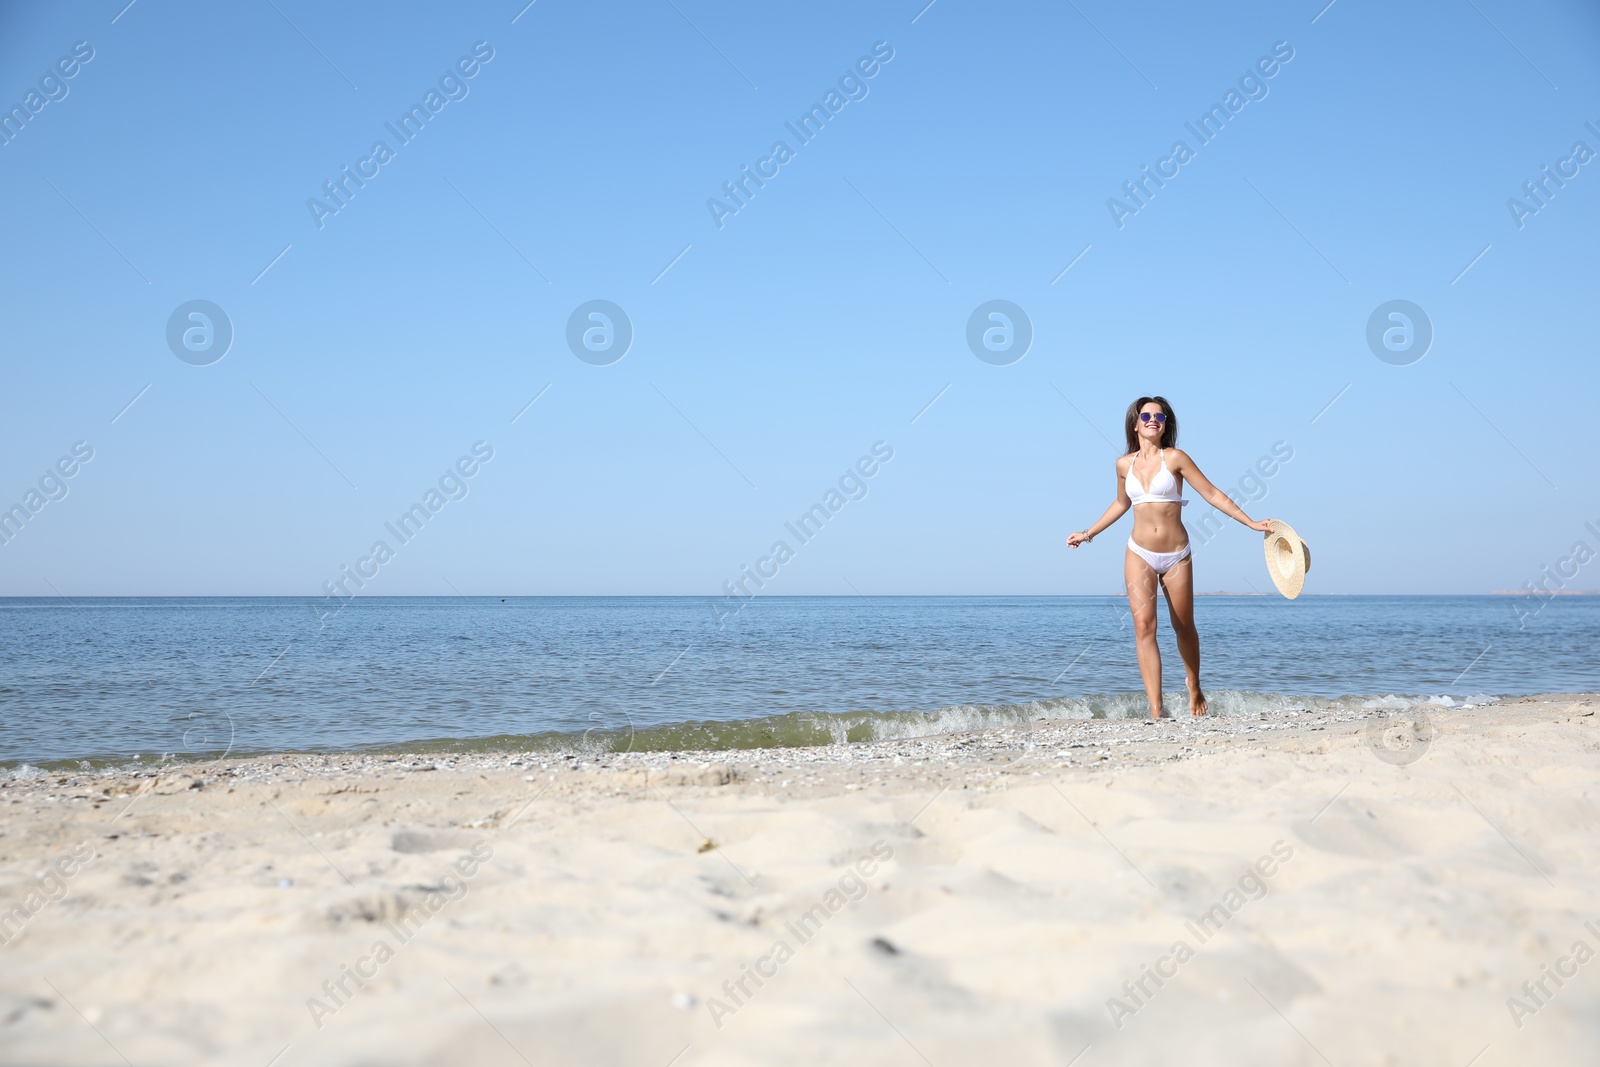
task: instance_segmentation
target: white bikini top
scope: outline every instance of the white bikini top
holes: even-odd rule
[[[1125,487],[1132,504],[1136,505],[1153,502],[1174,502],[1185,507],[1189,501],[1180,498],[1176,478],[1168,469],[1165,463],[1164,448],[1161,452],[1161,464],[1159,472],[1153,477],[1148,493],[1144,488],[1134,474],[1134,467],[1137,460],[1137,454],[1130,464],[1125,480]]]

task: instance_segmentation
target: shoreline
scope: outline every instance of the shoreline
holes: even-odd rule
[[[678,762],[738,766],[801,762],[843,766],[895,757],[924,759],[977,749],[1022,750],[1016,758],[1032,768],[1039,749],[1070,750],[1099,745],[1209,745],[1257,734],[1297,737],[1348,724],[1367,723],[1402,710],[1340,706],[1262,712],[1254,716],[1211,714],[1199,719],[1172,714],[1156,722],[1145,717],[1047,718],[900,738],[787,745],[601,751],[576,745],[547,749],[473,748],[472,739],[411,742],[371,749],[299,752],[290,750],[173,761],[144,767],[128,758],[90,761],[65,760],[15,766],[10,780],[0,779],[0,803],[6,789],[34,782],[109,782],[122,789],[132,783],[186,776],[201,782],[286,780],[277,769],[312,778],[457,769],[519,769],[619,771],[665,768]],[[1427,712],[1468,714],[1502,706],[1557,700],[1600,699],[1594,694],[1541,694],[1495,699],[1492,703],[1449,706],[1420,703],[1411,706]],[[1078,766],[1080,761],[1070,757],[1059,766]],[[546,735],[574,739],[583,735]]]
[[[743,768],[800,764],[845,767],[888,761],[896,763],[970,757],[979,751],[1015,752],[1005,765],[1031,771],[1045,765],[1057,769],[1101,763],[1068,753],[1132,746],[1118,765],[1141,766],[1197,757],[1197,748],[1271,736],[1304,741],[1308,735],[1358,724],[1363,726],[1419,709],[1435,720],[1450,714],[1478,714],[1498,708],[1589,701],[1600,706],[1600,694],[1545,694],[1500,698],[1491,703],[1450,706],[1421,704],[1409,709],[1337,708],[1290,710],[1249,717],[1241,715],[1167,716],[1158,722],[1142,718],[1051,719],[902,738],[807,745],[626,751],[595,751],[578,748],[515,751],[502,749],[418,750],[390,749],[294,752],[176,761],[146,769],[112,761],[86,770],[23,765],[31,773],[0,781],[0,804],[18,787],[49,782],[75,790],[71,797],[99,803],[148,788],[168,793],[215,784],[229,782],[288,782],[460,770],[622,773],[676,771],[690,764],[711,769],[717,786],[737,778]],[[90,782],[106,784],[90,793]]]
[[[1600,695],[1546,693],[1468,709],[1434,708],[1421,745],[1379,757],[1373,738],[1409,717],[1352,709],[1206,719],[1060,721],[814,748],[603,754],[278,754],[131,772],[51,773],[0,783],[0,954],[0,1063],[249,1062],[288,1064],[506,1062],[706,1065],[917,1061],[907,1043],[935,1063],[1066,1063],[1092,1045],[1092,1063],[1273,1064],[1331,1061],[1463,1064],[1492,1044],[1486,1063],[1575,1062],[1600,1044],[1600,998],[1588,970],[1521,1014],[1506,1005],[1600,920]]]
[[[740,719],[675,721],[631,728],[599,727],[580,732],[424,738],[341,748],[269,749],[187,754],[165,753],[146,764],[144,755],[110,756],[98,755],[0,761],[0,778],[49,774],[113,777],[121,773],[145,774],[164,767],[269,759],[280,753],[304,757],[446,758],[507,755],[533,759],[565,758],[571,752],[593,759],[648,753],[715,753],[823,748],[933,738],[945,735],[1090,723],[1147,722],[1143,692],[1039,699],[1006,704],[971,704],[896,711],[806,711]],[[1517,694],[1463,696],[1383,694],[1329,697],[1216,689],[1210,693],[1212,709],[1206,720],[1217,723],[1318,714],[1365,717],[1411,707],[1444,711],[1470,709],[1524,698]],[[1187,721],[1184,689],[1166,692],[1167,719]],[[591,734],[603,741],[586,743]]]

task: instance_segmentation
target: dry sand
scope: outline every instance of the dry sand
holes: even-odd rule
[[[222,762],[146,773],[35,774],[0,786],[0,907],[13,908],[0,950],[0,1062],[23,1064],[624,1064],[646,1067],[752,1064],[1223,1064],[1456,1067],[1600,1062],[1600,962],[1574,946],[1600,951],[1600,696],[1549,696],[1475,709],[1433,709],[1431,743],[1397,764],[1374,755],[1369,713],[1341,711],[1153,724],[1102,720],[832,748],[606,756],[290,756]]]

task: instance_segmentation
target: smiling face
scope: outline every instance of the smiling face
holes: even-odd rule
[[[1159,447],[1165,429],[1167,416],[1161,404],[1153,401],[1141,406],[1136,431],[1141,442],[1148,442],[1154,446]]]
[[[1169,404],[1162,396],[1139,396],[1127,409],[1124,422],[1126,449],[1128,453],[1138,452],[1148,445],[1160,448],[1176,447],[1178,434],[1178,424]]]

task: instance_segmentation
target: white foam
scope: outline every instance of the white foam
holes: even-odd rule
[[[875,740],[900,739],[1021,724],[1037,720],[1142,719],[1148,715],[1148,703],[1142,692],[1065,697],[1010,705],[953,705],[927,711],[876,714],[867,719],[857,716],[817,716],[836,742],[844,742],[852,728],[867,723]],[[1222,717],[1273,715],[1297,715],[1305,711],[1342,708],[1389,711],[1401,711],[1423,706],[1463,708],[1490,702],[1495,699],[1481,693],[1459,700],[1447,695],[1422,696],[1393,694],[1332,698],[1257,691],[1218,690],[1207,693],[1211,715]],[[1169,715],[1187,711],[1187,691],[1177,690],[1164,693],[1164,706]]]

